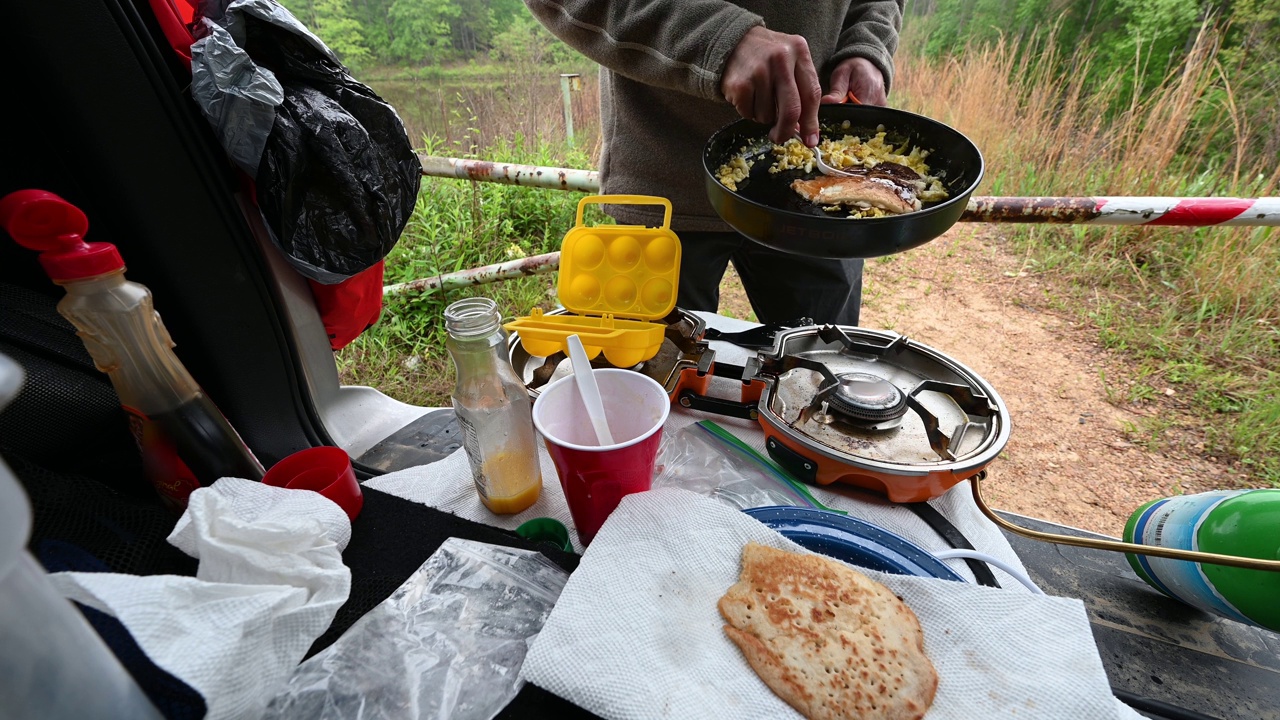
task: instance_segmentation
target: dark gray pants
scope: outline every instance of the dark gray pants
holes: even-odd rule
[[[859,321],[863,260],[821,259],[783,253],[756,243],[735,232],[687,232],[679,232],[682,250],[677,306],[683,309],[716,312],[719,305],[719,285],[730,259],[738,273],[760,323],[781,323],[807,315],[817,323],[832,323],[855,326]]]

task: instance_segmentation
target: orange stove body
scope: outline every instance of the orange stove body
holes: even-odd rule
[[[946,468],[920,468],[916,472],[894,473],[855,465],[828,455],[814,445],[798,441],[781,431],[765,414],[757,411],[751,417],[761,425],[771,457],[789,473],[808,484],[823,486],[839,483],[858,487],[879,494],[896,503],[923,502],[943,495],[953,486],[978,474],[987,466],[966,468],[960,472]],[[691,392],[703,397],[708,393],[716,368],[714,364],[711,371],[700,375],[695,368],[683,369],[671,393],[672,401],[677,401],[684,393]],[[757,407],[768,386],[766,381],[755,379],[742,383],[740,401],[745,406]]]
[[[961,476],[950,470],[936,470],[920,474],[897,474],[877,471],[871,468],[857,467],[840,460],[832,458],[788,437],[780,431],[762,415],[759,420],[765,435],[767,444],[777,443],[805,462],[813,464],[812,471],[801,467],[807,474],[802,479],[821,486],[839,483],[857,486],[887,497],[891,502],[902,503],[923,502],[943,495],[953,486],[977,474],[983,468],[969,469]],[[786,468],[794,474],[796,469]]]

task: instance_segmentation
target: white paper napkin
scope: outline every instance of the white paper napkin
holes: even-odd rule
[[[554,466],[539,436],[537,441],[542,481],[542,488],[538,500],[529,508],[517,514],[505,515],[495,514],[483,505],[476,490],[467,455],[461,448],[444,459],[427,465],[412,467],[373,478],[365,482],[364,486],[484,524],[511,530],[533,518],[546,517],[554,518],[569,528],[574,547],[580,551],[583,547],[579,540]]]
[[[236,478],[225,478],[192,493],[187,510],[168,539],[173,545],[200,560],[196,578],[173,576],[137,576],[108,573],[56,573],[49,577],[64,596],[118,618],[153,662],[201,693],[207,703],[207,719],[258,717],[316,638],[326,630],[350,592],[350,573],[340,556],[351,536],[350,522],[340,507],[317,493],[284,489]]]
[[[605,718],[783,718],[800,716],[766,687],[725,634],[716,601],[739,577],[741,548],[749,541],[794,551],[800,548],[747,515],[712,500],[678,489],[662,489],[626,497],[602,528],[569,581],[522,668],[522,677]],[[1071,719],[1134,717],[1111,694],[1081,601],[941,581],[865,572],[903,597],[923,624],[927,652],[939,674],[939,689],[928,719],[1032,717]]]

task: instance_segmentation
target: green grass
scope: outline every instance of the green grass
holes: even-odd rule
[[[1053,279],[1056,295],[1043,298],[1047,307],[1092,323],[1100,342],[1124,360],[1122,377],[1105,377],[1104,393],[1116,405],[1137,405],[1160,417],[1131,433],[1154,448],[1175,424],[1204,438],[1204,453],[1234,461],[1260,484],[1280,485],[1280,287],[1280,232],[1273,228],[1110,228],[1093,226],[1010,225],[1001,230],[1009,250],[1030,260],[1025,271]],[[1236,99],[1221,82],[1212,33],[1198,38],[1184,65],[1119,113],[1101,113],[1123,89],[1116,84],[1086,85],[1082,71],[1059,75],[1058,67],[1086,68],[1090,60],[1087,47],[1063,64],[1052,55],[1019,55],[1006,43],[967,48],[963,54],[937,61],[902,52],[895,94],[898,105],[952,124],[981,147],[988,169],[978,194],[1002,196],[1273,196],[1280,185],[1276,159],[1231,153],[1246,140],[1225,111]],[[1233,138],[1227,149],[1207,138]],[[921,39],[904,37],[904,48]]]
[[[1246,229],[1188,230],[1165,229],[1147,232],[1140,245],[1115,232],[1077,226],[1068,231],[1040,228],[1011,232],[1011,245],[1019,252],[1027,252],[1037,261],[1037,271],[1066,278],[1069,296],[1054,298],[1056,306],[1093,323],[1103,345],[1129,359],[1132,384],[1123,390],[1108,384],[1108,398],[1117,404],[1165,406],[1192,419],[1185,421],[1203,433],[1207,455],[1237,459],[1246,471],[1262,483],[1280,487],[1280,371],[1280,333],[1274,320],[1280,289],[1264,288],[1254,303],[1225,303],[1200,293],[1196,254],[1228,233],[1247,236],[1257,232]],[[1137,431],[1150,449],[1172,420],[1157,419]],[[1192,188],[1171,183],[1169,194],[1191,194]],[[1280,238],[1274,231],[1263,234],[1273,241]]]
[[[425,177],[414,213],[399,243],[387,258],[385,284],[392,284],[558,250],[562,238],[573,224],[580,193]],[[374,386],[404,402],[427,405],[447,405],[452,385],[452,367],[444,350],[443,312],[448,303],[467,296],[484,295],[497,301],[505,319],[528,313],[533,306],[555,307],[554,273],[459,290],[416,297],[388,297],[380,321],[336,356],[344,382]],[[588,168],[591,161],[584,151],[516,139],[485,151],[486,160]],[[434,154],[457,154],[457,148],[443,148],[429,139],[423,151]],[[587,223],[609,222],[597,212],[587,215]]]

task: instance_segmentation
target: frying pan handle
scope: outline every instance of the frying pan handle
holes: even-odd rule
[[[618,195],[593,195],[582,198],[579,203],[577,211],[576,225],[582,226],[585,207],[590,204],[641,205],[662,205],[665,209],[663,222],[661,226],[662,231],[669,229],[672,212],[671,201],[664,197],[644,195],[632,195],[620,194]]]

